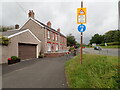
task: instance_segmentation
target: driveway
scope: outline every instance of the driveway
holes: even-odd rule
[[[67,88],[66,80],[64,71],[64,67],[66,60],[66,56],[61,56],[63,57],[51,58],[36,59],[32,59],[27,61],[23,61],[17,64],[12,65],[8,66],[3,65],[3,76],[2,78],[3,88]]]

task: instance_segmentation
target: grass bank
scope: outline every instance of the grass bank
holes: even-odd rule
[[[94,55],[88,54],[84,54],[83,57],[83,64],[81,65],[79,61],[80,60],[79,56],[77,56],[70,60],[66,62],[65,68],[66,74],[67,79],[69,88],[118,88],[118,81],[119,83],[118,76],[118,57],[110,56]]]

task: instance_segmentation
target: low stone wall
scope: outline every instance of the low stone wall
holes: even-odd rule
[[[44,56],[47,57],[57,57],[62,56],[66,54],[67,53],[64,52],[60,53],[44,53]]]

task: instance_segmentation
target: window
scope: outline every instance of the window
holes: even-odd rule
[[[58,41],[58,36],[59,35],[55,34],[56,41]]]
[[[54,51],[54,44],[51,44],[51,51]]]
[[[51,51],[51,44],[49,42],[47,45],[48,50],[46,51]]]
[[[56,51],[58,51],[58,44],[56,44]]]
[[[48,32],[48,38],[50,38],[50,31],[48,29],[47,34]]]
[[[54,33],[52,33],[52,38],[54,41]]]
[[[62,35],[61,37],[61,43],[62,41]]]

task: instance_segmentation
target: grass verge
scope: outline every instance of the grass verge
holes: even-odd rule
[[[118,57],[112,56],[95,55],[88,54],[84,54],[83,57],[83,63],[81,66],[80,62],[80,58],[81,57],[77,56],[70,60],[66,62],[65,69],[66,74],[68,83],[68,87],[71,88],[113,88],[117,89],[119,85],[117,84],[119,84],[118,73]]]

